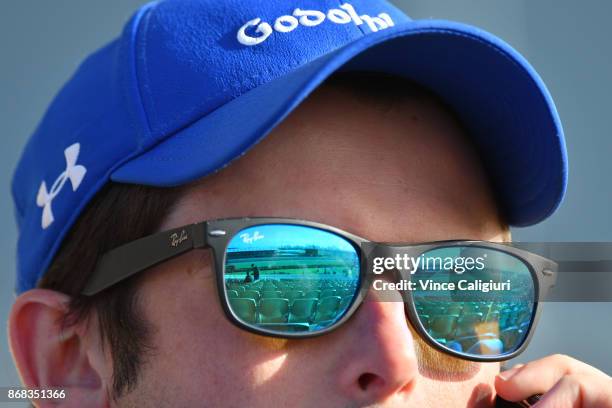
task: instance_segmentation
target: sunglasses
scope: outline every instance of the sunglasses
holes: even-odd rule
[[[146,269],[194,249],[210,248],[213,254],[220,302],[228,319],[239,328],[262,335],[286,338],[306,338],[325,334],[341,326],[353,316],[370,291],[402,283],[411,290],[387,290],[401,296],[407,318],[419,335],[433,347],[447,354],[471,361],[501,361],[513,358],[524,350],[532,335],[541,311],[539,303],[556,281],[557,264],[541,256],[503,244],[480,241],[443,241],[412,245],[378,244],[331,226],[305,220],[257,217],[210,220],[154,234],[128,243],[104,254],[82,292],[83,295],[92,296]],[[389,259],[387,275],[380,274],[380,259]],[[412,268],[402,269],[400,260],[412,259]],[[503,290],[490,290],[494,282],[506,284]]]

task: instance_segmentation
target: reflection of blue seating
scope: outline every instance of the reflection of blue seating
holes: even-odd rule
[[[504,346],[504,350],[508,351],[509,350],[516,349],[518,345],[522,342],[523,336],[523,331],[519,329],[519,328],[515,326],[511,326],[503,330],[500,334],[500,338]]]
[[[457,315],[443,315],[441,316],[435,316],[431,318],[431,323],[428,325],[430,333],[434,338],[445,337],[443,338],[449,337],[454,333],[458,317]],[[422,322],[424,321],[423,316],[425,315],[421,315]]]
[[[239,297],[246,298],[250,298],[255,300],[256,302],[259,301],[260,297],[261,297],[259,292],[258,291],[250,290],[246,290],[241,293],[239,293]]]
[[[487,315],[486,314],[485,320],[488,322],[498,322],[499,320],[499,312],[492,312]]]
[[[458,316],[462,313],[463,309],[462,305],[454,303],[447,307],[446,313],[452,315],[458,315]]]
[[[271,282],[267,282],[262,286],[263,291],[273,291],[277,289],[275,285]]]
[[[288,290],[284,292],[284,297],[290,300],[290,302],[295,299],[301,298],[303,296],[303,292],[299,290]]]
[[[241,298],[231,298],[230,303],[232,311],[243,321],[249,323],[257,323],[257,309],[256,305],[255,300],[251,299]]]
[[[228,290],[227,293],[227,297],[230,298],[237,298],[238,296],[238,292],[235,290]]]
[[[463,307],[463,311],[464,315],[468,314],[477,313],[480,311],[480,305],[476,302],[464,302]]]
[[[292,304],[289,316],[289,322],[292,323],[296,322],[303,323],[310,323],[316,310],[317,299],[313,298],[304,298],[300,299],[295,299]]]
[[[261,297],[264,298],[280,298],[281,294],[282,295],[281,291],[275,290],[265,290],[264,292],[263,290]]]
[[[332,296],[334,296],[337,294],[335,289],[329,289],[322,291],[320,295],[321,298]]]
[[[304,298],[319,298],[319,296],[321,292],[320,290],[309,290],[304,293]]]
[[[341,298],[338,296],[333,296],[320,299],[317,306],[317,310],[314,319],[315,322],[320,323],[331,320],[335,319],[338,315],[338,310]]]
[[[259,304],[259,321],[262,323],[286,323],[288,318],[289,304],[287,299],[275,298],[262,298]]]

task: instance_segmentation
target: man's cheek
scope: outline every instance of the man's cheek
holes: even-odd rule
[[[435,349],[425,342],[413,328],[409,323],[409,328],[415,340],[415,351],[418,359],[419,371],[425,376],[437,379],[459,380],[471,377],[479,371],[480,367],[479,363],[469,361],[450,356]]]
[[[250,333],[245,333],[249,337],[249,341],[252,341],[253,346],[260,347],[264,350],[261,351],[279,351],[286,350],[290,348],[291,340],[286,339],[263,336]]]

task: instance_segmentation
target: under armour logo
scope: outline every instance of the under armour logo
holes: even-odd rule
[[[76,143],[65,149],[64,153],[66,161],[66,168],[57,178],[52,185],[50,191],[47,188],[45,181],[41,183],[36,200],[38,206],[43,208],[41,225],[44,230],[53,223],[54,218],[51,206],[52,201],[59,193],[65,184],[66,180],[70,180],[73,191],[76,191],[81,183],[87,171],[84,166],[76,164],[79,155],[80,147],[80,143]]]

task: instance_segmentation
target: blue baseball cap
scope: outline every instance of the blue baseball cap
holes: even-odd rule
[[[127,23],[119,37],[88,57],[54,99],[25,148],[14,175],[12,186],[19,231],[17,293],[33,288],[49,266],[64,237],[89,201],[109,181],[157,186],[178,186],[218,171],[251,149],[327,78],[336,71],[375,71],[406,77],[433,90],[456,112],[470,133],[492,181],[507,221],[514,226],[528,226],[547,218],[559,205],[566,189],[567,163],[562,128],[553,102],[542,80],[524,58],[500,39],[477,28],[455,22],[436,20],[412,20],[392,5],[382,0],[270,0],[266,1],[210,0],[168,0],[148,4],[139,9]]]

